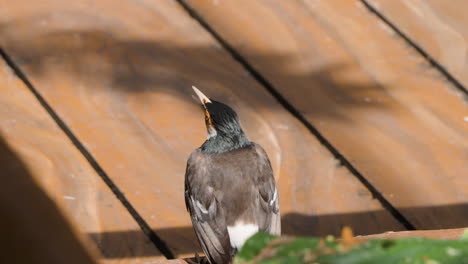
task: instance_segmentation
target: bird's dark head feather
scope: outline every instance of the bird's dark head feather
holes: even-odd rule
[[[208,152],[219,153],[239,148],[244,147],[250,144],[241,127],[237,113],[232,108],[227,105],[217,101],[213,100],[204,104],[205,110],[205,116],[207,128],[210,136],[202,146],[202,151]],[[214,129],[215,130],[210,132],[210,129]]]
[[[209,153],[221,153],[237,149],[251,145],[244,133],[240,125],[238,117],[235,111],[227,105],[209,98],[193,85],[192,87],[203,106],[205,117],[205,121],[208,132],[208,138],[201,147],[201,151]]]
[[[240,128],[239,120],[236,112],[232,108],[227,105],[217,101],[214,100],[210,103],[206,103],[205,106],[209,114],[209,118],[210,118],[213,125],[217,132],[224,132],[228,133]]]

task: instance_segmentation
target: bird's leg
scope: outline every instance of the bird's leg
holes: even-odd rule
[[[195,258],[194,256],[195,261],[191,259],[184,259],[190,264],[204,264],[208,263],[206,258],[199,258],[201,257],[197,254],[199,253],[195,253]]]
[[[191,260],[193,259],[188,258],[184,260],[186,261],[186,262],[190,264],[200,264],[198,262]]]
[[[199,253],[195,253],[195,258],[198,264],[202,263],[201,262],[201,260],[198,254]]]
[[[196,252],[196,257],[198,264],[209,264],[208,258],[206,256],[200,257]]]

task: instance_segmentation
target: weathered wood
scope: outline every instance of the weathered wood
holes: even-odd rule
[[[468,122],[464,121],[467,114],[467,106],[440,76],[437,71],[427,66],[425,60],[398,38],[358,1],[342,0],[312,1],[219,1],[191,0],[186,2],[224,39],[235,49],[319,130],[352,164],[374,186],[417,228],[428,229],[466,226],[468,215]]]
[[[463,0],[453,0],[449,2],[442,0],[367,0],[368,3],[386,17],[388,20],[439,63],[466,87],[468,87],[468,62],[467,58],[468,38],[468,18],[466,14],[468,10],[468,2]]]
[[[68,232],[65,221],[61,219],[53,201],[71,223],[76,232],[85,234],[94,233],[91,239],[85,240],[99,249],[104,263],[129,263],[127,258],[137,258],[147,256],[158,259],[160,254],[154,245],[147,239],[131,216],[62,131],[43,108],[22,81],[17,78],[3,60],[0,60],[0,138],[0,155],[2,170],[2,189],[0,198],[2,207],[3,220],[10,219],[13,226],[9,226],[9,231],[16,233],[16,242],[10,242],[18,247],[14,254],[23,254],[17,261],[0,263],[22,263],[21,258],[36,257],[45,263],[91,263],[84,260],[79,248],[73,244],[73,233]],[[101,234],[122,230],[134,234],[134,236],[122,236],[111,241]],[[8,243],[6,233],[1,232],[3,242]]]
[[[283,218],[283,231],[292,234],[313,235],[338,234],[342,225],[349,224],[359,235],[401,229],[401,225],[372,197],[368,190],[321,145],[310,132],[273,99],[256,81],[219,46],[215,40],[174,1],[120,1],[117,6],[114,1],[67,2],[59,0],[44,0],[41,4],[29,1],[1,2],[5,16],[0,35],[0,43],[26,73],[35,86],[69,126],[142,216],[178,256],[191,256],[199,250],[184,203],[183,186],[186,159],[192,150],[199,146],[207,136],[200,104],[192,100],[191,85],[195,85],[212,98],[225,102],[237,110],[247,134],[251,139],[263,145],[269,154],[278,180]],[[260,52],[258,56],[269,56]],[[120,236],[118,232],[109,236]]]
[[[376,234],[364,236],[358,236],[355,238],[362,239],[360,238],[367,239],[393,239],[398,238],[417,237],[421,237],[435,239],[460,239],[463,234],[468,229],[464,228],[458,228],[456,229],[429,230],[411,231],[389,232],[380,234]]]

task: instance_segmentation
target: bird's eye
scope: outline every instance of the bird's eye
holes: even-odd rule
[[[205,116],[205,121],[208,121],[209,120],[208,116]]]

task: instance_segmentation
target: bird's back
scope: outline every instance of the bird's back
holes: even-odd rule
[[[217,196],[221,205],[220,207],[225,211],[226,223],[229,227],[237,221],[242,220],[252,222],[256,222],[254,211],[257,205],[258,192],[255,187],[259,177],[263,177],[259,173],[260,160],[256,154],[253,144],[249,147],[211,156],[211,166],[209,169],[211,172],[207,174],[211,186],[220,192]]]
[[[199,233],[196,226],[202,222],[207,223],[213,231],[210,239],[216,239],[226,247],[228,243],[231,249],[226,248],[222,251],[238,250],[249,236],[260,230],[276,234],[280,234],[278,196],[270,163],[266,153],[260,145],[253,143],[246,147],[223,153],[210,154],[204,153],[199,149],[194,151],[188,161],[186,177],[186,198],[187,206],[191,212],[192,220],[201,244],[206,238],[200,237],[205,235],[203,230]],[[205,244],[204,249],[209,250]]]

